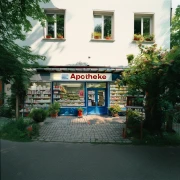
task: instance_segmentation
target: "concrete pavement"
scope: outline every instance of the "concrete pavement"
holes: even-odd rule
[[[106,144],[101,144],[79,143],[39,142],[24,143],[7,141],[1,140],[1,180],[180,180],[180,147],[158,147],[138,146],[128,145]]]

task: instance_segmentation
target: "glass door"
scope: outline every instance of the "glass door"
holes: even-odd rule
[[[90,114],[107,114],[106,97],[106,89],[104,88],[88,88],[87,91],[88,98],[88,102],[87,113]]]

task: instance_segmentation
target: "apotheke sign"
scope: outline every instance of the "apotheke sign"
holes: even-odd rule
[[[59,81],[112,81],[112,74],[110,73],[51,73],[50,75],[50,79],[52,80]]]

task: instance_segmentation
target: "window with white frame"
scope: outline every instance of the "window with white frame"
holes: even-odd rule
[[[65,34],[64,32],[65,16],[65,11],[59,10],[46,10],[45,13],[46,11],[47,19],[48,19],[46,23],[45,36],[47,38],[62,38],[60,39],[64,38]]]
[[[142,14],[144,15],[140,14],[135,14],[134,19],[134,34],[137,35],[141,35],[146,39],[148,39],[153,40],[154,36],[153,27],[153,15],[148,15]]]
[[[112,39],[114,38],[113,31],[113,14],[115,13],[111,12],[94,12],[94,25],[93,29],[92,38],[97,39]]]

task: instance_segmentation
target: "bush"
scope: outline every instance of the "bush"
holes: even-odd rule
[[[117,104],[113,104],[115,105],[112,105],[108,108],[111,113],[114,114],[115,114],[121,111],[121,109],[119,105]]]
[[[33,119],[34,121],[39,122],[43,122],[46,118],[48,114],[48,112],[46,110],[39,108],[35,109],[32,109],[29,115],[29,117]]]
[[[129,63],[134,59],[134,55],[132,54],[128,54],[127,57],[128,63]]]
[[[2,105],[1,107],[0,105],[0,117],[4,117],[11,118],[15,115],[15,113],[10,106],[6,105]]]
[[[60,106],[59,102],[54,102],[54,103],[50,105],[48,109],[50,115],[51,114],[55,114],[59,112]]]
[[[39,135],[39,127],[38,125],[26,120],[25,122],[23,118],[19,118],[20,119],[16,120],[17,121],[12,120],[4,125],[0,130],[0,136],[3,140],[4,139],[15,141],[31,141],[31,138]],[[32,130],[30,133],[27,129],[28,126],[32,126]]]
[[[127,134],[130,136],[140,136],[141,126],[141,122],[142,124],[143,118],[142,113],[136,110],[131,110],[131,109],[127,111]]]

